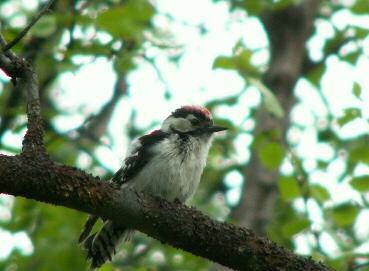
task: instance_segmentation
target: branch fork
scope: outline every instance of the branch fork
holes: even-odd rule
[[[14,85],[20,83],[20,87],[27,95],[27,115],[28,119],[27,126],[27,132],[24,138],[23,143],[22,153],[31,153],[37,156],[47,154],[43,142],[43,128],[41,114],[41,108],[39,98],[39,93],[37,76],[32,67],[25,59],[20,58],[9,51],[7,52],[2,51],[0,55],[0,67],[11,79]],[[2,42],[4,40],[0,33]]]

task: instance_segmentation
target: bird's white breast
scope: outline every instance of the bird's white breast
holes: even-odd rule
[[[153,156],[141,171],[131,180],[126,183],[126,185],[138,191],[144,191],[149,193],[166,199],[172,201],[176,198],[183,202],[189,199],[195,192],[200,181],[201,175],[206,163],[208,153],[211,142],[210,138],[206,140],[197,138],[189,138],[184,144],[179,144],[178,135],[171,135],[171,136],[152,147]]]

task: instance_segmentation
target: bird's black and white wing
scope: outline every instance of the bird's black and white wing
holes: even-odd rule
[[[128,239],[132,236],[133,230],[127,229],[116,225],[111,221],[105,221],[104,225],[100,231],[90,235],[92,229],[98,218],[97,216],[91,215],[87,221],[84,229],[79,239],[79,243],[81,243],[87,252],[87,259],[91,261],[91,267],[94,268],[101,266],[105,262],[111,259],[115,252],[116,245],[123,239]],[[139,138],[133,142],[122,167],[116,172],[111,181],[119,186],[132,180],[150,160],[152,156],[151,149],[152,146],[160,142],[169,136],[168,134],[160,130],[157,130],[149,134]]]
[[[113,182],[121,185],[129,181],[135,177],[150,160],[152,157],[151,147],[160,142],[169,136],[169,134],[160,130],[155,130],[149,134],[141,137],[135,140],[132,144],[127,156],[124,161],[122,168],[118,170],[112,179]]]

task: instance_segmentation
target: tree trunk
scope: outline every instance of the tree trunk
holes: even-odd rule
[[[319,0],[306,0],[298,5],[291,5],[283,9],[271,10],[266,11],[261,15],[261,19],[269,38],[271,58],[268,69],[264,76],[264,83],[273,91],[285,112],[284,118],[277,119],[269,114],[264,108],[260,108],[255,121],[257,125],[255,130],[254,137],[264,132],[276,129],[280,131],[282,144],[286,144],[285,136],[289,126],[289,119],[290,113],[295,101],[293,92],[297,81],[302,75],[303,64],[307,56],[306,47],[306,42],[312,32],[313,23],[318,10],[319,4]],[[277,183],[279,172],[266,169],[261,163],[256,150],[254,149],[249,163],[244,170],[245,181],[240,202],[231,214],[232,220],[236,221],[241,225],[251,229],[261,235],[266,235],[266,229],[269,222],[272,218],[273,210],[278,196]],[[215,270],[227,270],[223,267],[215,266]]]

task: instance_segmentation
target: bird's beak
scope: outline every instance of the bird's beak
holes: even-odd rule
[[[229,128],[219,126],[211,125],[213,126],[209,126],[205,128],[205,131],[211,133],[213,133],[226,130]]]

